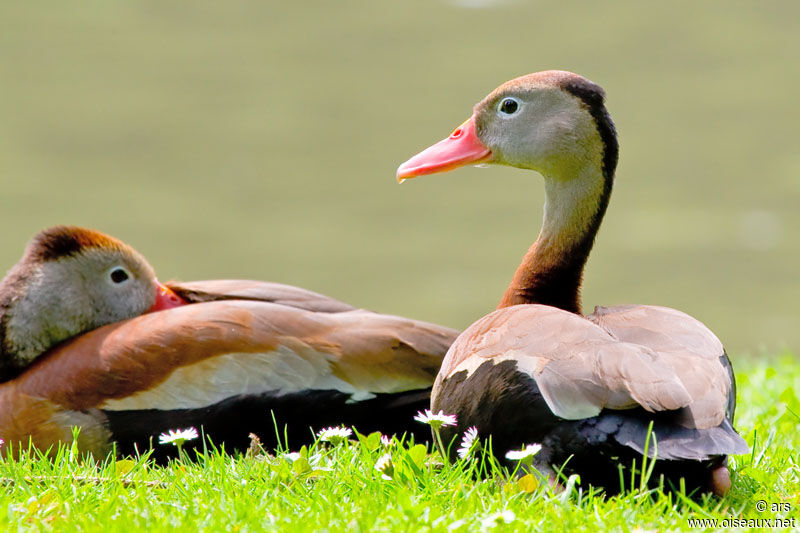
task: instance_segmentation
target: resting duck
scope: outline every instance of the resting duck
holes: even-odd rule
[[[50,348],[69,338],[104,325],[137,316],[147,312],[175,307],[185,302],[158,281],[151,266],[139,253],[125,243],[99,232],[76,227],[58,226],[40,232],[28,244],[22,258],[0,282],[0,383],[12,378]]]
[[[689,489],[697,488],[723,494],[731,487],[726,455],[748,453],[748,447],[732,426],[735,403],[734,375],[722,344],[705,325],[682,312],[663,307],[639,305],[599,307],[590,315],[582,316],[579,293],[584,267],[609,201],[618,155],[616,130],[605,107],[603,89],[579,75],[562,71],[546,71],[519,77],[500,86],[475,106],[473,115],[449,136],[400,165],[396,176],[402,180],[477,163],[503,164],[536,171],[544,176],[546,195],[543,226],[537,239],[525,255],[497,309],[468,327],[448,350],[433,388],[431,408],[457,415],[458,425],[446,437],[451,438],[474,424],[482,437],[491,436],[495,454],[501,457],[509,450],[530,443],[542,443],[534,463],[540,471],[551,473],[566,464],[564,473],[577,472],[583,481],[614,492],[620,489],[621,467],[628,481],[633,460],[640,466],[651,421],[656,444],[649,443],[648,456],[658,458],[652,480],[662,477],[675,486],[684,477]]]
[[[195,426],[228,450],[247,448],[251,431],[268,447],[277,446],[276,427],[283,445],[296,446],[312,439],[312,430],[339,424],[357,427],[361,432],[408,433],[424,438],[412,415],[429,404],[430,389],[444,354],[458,332],[432,324],[362,310],[310,291],[275,283],[239,280],[224,280],[160,284],[146,261],[129,246],[101,233],[74,227],[59,227],[42,232],[31,242],[24,256],[0,284],[2,355],[6,382],[0,385],[0,436],[8,443],[33,441],[40,449],[72,439],[71,426],[80,426],[79,448],[101,458],[115,447],[122,455],[147,450],[153,438],[171,429]],[[172,447],[156,446],[154,453],[158,460],[172,453]]]

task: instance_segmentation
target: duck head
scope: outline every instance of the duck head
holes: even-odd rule
[[[475,106],[471,117],[460,126],[447,138],[414,156],[399,167],[397,177],[400,181],[424,175],[447,171],[466,165],[484,163],[499,164],[538,171],[545,176],[557,180],[569,180],[581,175],[585,166],[599,168],[608,176],[613,175],[617,160],[618,148],[614,126],[604,106],[604,92],[601,87],[578,75],[564,71],[543,71],[516,78],[501,85]]]
[[[0,284],[0,381],[9,379],[54,345],[89,330],[146,313],[178,306],[185,302],[157,280],[153,268],[137,251],[117,239],[96,231],[72,226],[58,226],[41,231],[29,243],[20,261],[12,267]]]

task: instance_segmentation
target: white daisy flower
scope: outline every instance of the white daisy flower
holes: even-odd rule
[[[344,427],[330,427],[322,430],[317,434],[318,439],[323,442],[329,442],[334,445],[337,445],[343,442],[352,435],[352,430]]]
[[[185,442],[198,438],[198,431],[193,427],[188,427],[190,428],[175,430],[170,430],[166,433],[159,434],[159,444],[172,444],[179,447],[183,445]]]
[[[456,416],[444,414],[444,412],[440,410],[438,413],[434,413],[427,408],[424,412],[420,411],[414,418],[416,421],[430,425],[435,431],[442,427],[453,426],[457,424]]]
[[[504,511],[492,514],[484,518],[481,522],[481,530],[485,531],[487,530],[496,528],[499,524],[510,524],[515,521],[516,517],[515,512],[508,510],[504,510]]]
[[[383,447],[388,448],[392,446],[392,440],[390,436],[386,435],[381,435],[381,436],[380,440]]]
[[[385,454],[379,458],[375,465],[375,469],[381,472],[383,479],[391,480],[393,475],[394,469],[392,458],[390,454]]]
[[[471,453],[475,447],[479,446],[477,427],[472,426],[464,433],[460,447],[457,451],[458,456],[462,459],[467,458]]]
[[[535,455],[541,450],[542,446],[539,444],[530,444],[521,450],[513,450],[506,453],[505,457],[510,460],[520,461],[531,458]]]
[[[293,462],[301,458],[303,456],[298,452],[288,452],[290,453],[285,453],[281,455],[287,462]]]

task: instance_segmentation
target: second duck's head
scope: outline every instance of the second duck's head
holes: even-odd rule
[[[131,318],[150,311],[174,307],[184,302],[158,282],[153,269],[141,254],[121,241],[97,231],[73,226],[57,226],[42,231],[30,241],[20,261],[12,267],[0,284],[0,380],[8,379],[54,345],[79,334],[107,324]]]

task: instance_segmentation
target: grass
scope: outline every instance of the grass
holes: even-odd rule
[[[319,530],[378,531],[527,531],[537,528],[561,530],[658,530],[689,529],[689,519],[782,518],[800,519],[800,433],[800,403],[794,391],[800,390],[800,363],[789,354],[772,360],[746,361],[739,365],[739,406],[736,425],[753,450],[751,455],[732,457],[733,490],[723,499],[708,496],[698,501],[684,496],[640,489],[610,499],[579,485],[558,492],[530,477],[519,479],[484,459],[442,465],[438,455],[423,446],[396,442],[387,449],[376,435],[355,437],[336,446],[319,442],[295,454],[251,454],[234,457],[210,449],[193,460],[180,460],[162,468],[144,457],[133,459],[82,460],[69,445],[60,449],[52,461],[33,451],[16,460],[0,460],[0,482],[6,488],[0,496],[0,526],[1,530],[118,531],[149,530],[201,531]],[[383,455],[390,454],[392,468],[380,472],[374,467]],[[487,468],[493,473],[476,481],[475,468]],[[768,504],[762,513],[757,508],[759,500]]]

